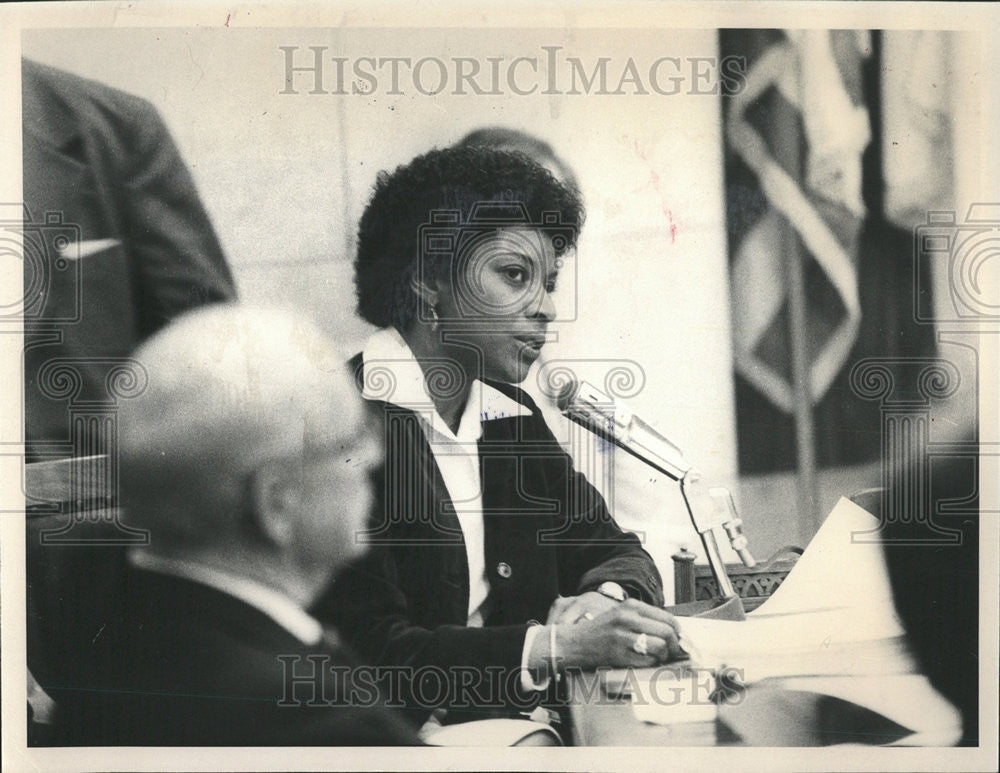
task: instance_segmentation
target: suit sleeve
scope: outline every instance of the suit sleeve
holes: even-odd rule
[[[665,602],[662,579],[653,559],[643,548],[636,535],[622,530],[611,515],[603,498],[581,473],[574,470],[570,456],[560,449],[556,453],[562,473],[558,469],[553,476],[555,482],[550,496],[568,502],[566,519],[560,541],[560,590],[565,595],[576,595],[595,590],[604,582],[613,581],[625,588],[631,598],[636,598],[655,606],[663,606]],[[546,426],[541,431],[551,437],[554,448],[559,446]]]
[[[234,281],[212,225],[199,197],[194,182],[171,136],[156,109],[144,100],[131,99],[132,160],[126,170],[120,202],[123,212],[121,228],[132,262],[137,303],[140,312],[139,329],[141,338],[149,335],[186,310],[210,303],[230,300],[236,297]]]
[[[400,588],[392,549],[376,546],[361,560],[343,571],[311,611],[320,619],[331,622],[354,650],[363,654],[365,661],[383,667],[382,689],[387,690],[389,707],[405,707],[407,718],[420,725],[435,708],[467,708],[471,705],[491,705],[495,708],[531,709],[537,702],[537,694],[523,691],[520,685],[520,662],[527,629],[524,624],[480,628],[445,624],[430,628],[412,624],[413,615]]]

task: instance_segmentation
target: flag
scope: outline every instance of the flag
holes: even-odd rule
[[[933,326],[918,324],[913,315],[915,261],[912,232],[886,218],[885,115],[883,38],[880,32],[821,30],[725,30],[720,33],[721,55],[743,57],[745,77],[742,87],[723,96],[727,233],[729,242],[739,465],[744,475],[796,468],[796,420],[790,343],[794,334],[803,344],[817,464],[822,467],[874,462],[880,455],[880,406],[853,393],[849,378],[850,367],[861,358],[930,356],[935,351]],[[800,261],[806,319],[791,329],[788,275],[789,257]]]
[[[861,314],[857,281],[857,244],[865,210],[861,195],[862,155],[871,138],[861,87],[860,66],[865,53],[865,36],[852,31],[807,30],[787,31],[752,30],[723,33],[723,54],[746,56],[746,86],[728,99],[725,132],[729,153],[739,163],[727,185],[729,214],[735,361],[737,372],[786,414],[795,411],[788,341],[788,287],[784,256],[790,239],[804,263],[807,297],[806,337],[808,360],[808,392],[814,404],[822,398],[845,363],[856,339]]]

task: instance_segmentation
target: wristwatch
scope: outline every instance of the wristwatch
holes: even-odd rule
[[[610,581],[606,581],[596,588],[596,592],[605,596],[618,602],[623,602],[628,598],[628,594],[622,586],[617,583]]]

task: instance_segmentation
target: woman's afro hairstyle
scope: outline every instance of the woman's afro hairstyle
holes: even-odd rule
[[[495,212],[499,205],[512,215],[499,224],[558,231],[562,238],[552,239],[558,255],[573,247],[586,214],[578,191],[558,181],[550,172],[522,153],[483,147],[453,147],[429,152],[390,173],[380,172],[359,226],[355,276],[359,315],[375,326],[408,330],[416,319],[419,301],[412,282],[419,274],[424,229],[432,224],[432,216],[436,216],[435,232],[440,235],[443,228],[458,233],[464,228],[483,229],[484,223],[476,216],[488,207]]]

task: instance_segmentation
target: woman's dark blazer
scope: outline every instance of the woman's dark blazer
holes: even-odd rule
[[[487,575],[491,588],[484,628],[467,627],[469,580],[466,553],[455,509],[415,413],[382,401],[365,401],[385,437],[385,464],[377,475],[375,519],[364,539],[371,547],[362,559],[341,573],[314,609],[316,615],[335,626],[367,663],[402,667],[397,682],[412,719],[419,722],[435,703],[462,705],[461,681],[481,679],[486,667],[494,666],[492,680],[507,683],[502,702],[508,706],[524,699],[513,695],[528,624],[544,621],[555,597],[578,595],[613,580],[634,597],[661,607],[664,602],[661,578],[653,561],[634,534],[623,532],[613,520],[601,496],[572,465],[529,396],[518,387],[490,381],[490,385],[532,410],[532,415],[485,420],[479,445]],[[453,694],[438,701],[440,675],[436,669],[445,669]],[[422,667],[417,676],[432,680],[416,691],[408,679]],[[359,354],[350,362],[361,381],[363,365]]]

